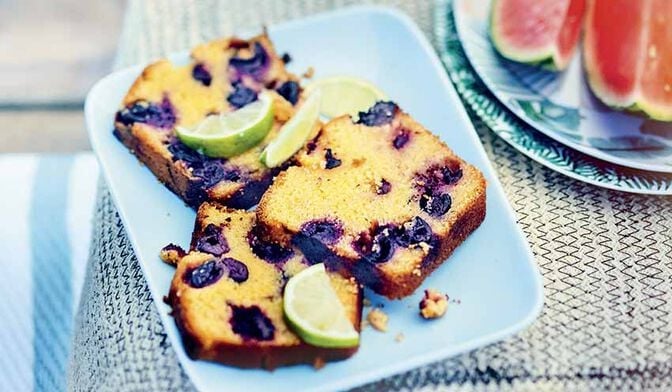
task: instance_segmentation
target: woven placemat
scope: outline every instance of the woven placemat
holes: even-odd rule
[[[672,390],[672,198],[640,196],[604,190],[566,178],[526,158],[493,134],[472,114],[478,133],[530,243],[544,278],[545,308],[539,319],[527,330],[508,340],[362,387],[363,390],[443,389],[466,390]],[[148,391],[189,390],[194,389],[177,362],[124,229],[105,185],[101,182],[95,218],[92,251],[76,327],[69,375],[70,389],[79,391],[136,390]],[[185,49],[200,41],[349,4],[362,3],[358,1],[263,1],[223,0],[219,1],[159,0],[129,0],[117,62],[118,67],[155,58],[171,51]],[[433,1],[374,1],[395,6],[409,14],[432,40]]]

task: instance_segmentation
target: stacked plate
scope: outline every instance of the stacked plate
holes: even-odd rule
[[[565,72],[557,73],[509,61],[499,56],[490,43],[488,32],[488,20],[491,0],[443,0],[438,2],[435,26],[440,55],[464,101],[494,132],[527,156],[550,168],[573,178],[602,187],[635,193],[672,195],[672,123],[657,122],[635,114],[613,110],[603,105],[593,97],[585,82],[579,52]]]

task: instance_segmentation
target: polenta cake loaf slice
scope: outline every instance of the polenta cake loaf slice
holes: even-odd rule
[[[399,298],[411,294],[433,270],[439,266],[484,220],[486,204],[486,182],[480,171],[457,156],[439,139],[391,102],[378,102],[366,112],[360,113],[356,122],[347,116],[337,118],[324,125],[320,132],[297,157],[297,165],[280,174],[262,198],[256,212],[262,236],[284,246],[294,245],[299,248],[311,263],[324,262],[336,269],[352,275],[378,293],[391,298]]]
[[[283,315],[283,292],[287,280],[309,265],[302,255],[293,249],[263,242],[255,233],[255,213],[230,209],[218,203],[206,202],[199,208],[189,254],[184,255],[174,246],[165,247],[163,253],[172,256],[177,268],[172,282],[168,300],[188,353],[192,358],[215,361],[239,367],[272,369],[281,366],[303,363],[318,365],[325,362],[344,359],[354,354],[358,348],[321,348],[304,343],[290,328]],[[332,272],[328,276],[354,327],[359,331],[362,305],[361,288],[355,281]]]
[[[214,200],[235,208],[248,208],[255,205],[279,169],[268,169],[257,159],[262,150],[276,135],[280,127],[293,113],[301,92],[297,77],[286,71],[284,61],[277,55],[269,38],[264,34],[248,40],[233,38],[217,40],[197,46],[191,53],[191,59],[187,65],[176,65],[167,60],[161,60],[148,66],[136,80],[123,100],[122,107],[116,114],[114,133],[166,186],[195,208],[204,200]],[[186,146],[176,137],[175,127],[194,127],[210,114],[231,112],[257,100],[263,91],[268,91],[273,99],[274,125],[263,141],[246,152],[228,159],[210,158]]]

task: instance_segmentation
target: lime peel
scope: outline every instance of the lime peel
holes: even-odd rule
[[[278,136],[265,148],[260,157],[260,161],[269,168],[279,166],[293,156],[297,151],[301,149],[307,140],[319,119],[319,111],[321,100],[321,94],[317,92],[308,96],[306,100],[299,108],[292,118],[283,125],[279,131]]]
[[[261,142],[272,128],[274,120],[273,99],[268,93],[264,92],[259,95],[258,100],[243,107],[233,112],[210,115],[205,118],[193,129],[187,129],[183,127],[176,127],[176,133],[179,139],[188,147],[214,158],[229,158],[243,153]]]
[[[283,307],[287,321],[296,333],[306,342],[314,346],[330,348],[343,348],[354,347],[359,344],[359,334],[352,324],[347,315],[345,309],[332,286],[323,263],[312,266],[300,272],[289,280],[285,288]]]
[[[322,101],[320,110],[320,114],[327,118],[332,118],[344,115],[349,115],[355,119],[360,111],[364,111],[371,107],[375,102],[382,100],[387,100],[386,94],[380,90],[373,84],[365,80],[354,77],[346,76],[333,76],[316,80],[306,88],[306,93],[310,94],[319,91],[322,93]]]

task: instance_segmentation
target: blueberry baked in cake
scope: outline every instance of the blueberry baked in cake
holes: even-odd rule
[[[281,366],[303,363],[319,365],[325,362],[347,358],[357,352],[357,346],[344,348],[327,348],[314,346],[306,343],[296,335],[288,325],[283,314],[283,291],[287,280],[310,265],[301,254],[294,249],[262,241],[255,232],[255,215],[251,212],[230,209],[218,203],[206,202],[199,207],[189,254],[172,245],[167,246],[162,253],[176,268],[168,300],[188,353],[191,357],[219,362],[239,367],[272,369]],[[331,284],[354,327],[359,330],[362,303],[361,290],[357,283],[336,273],[329,273]]]
[[[367,111],[360,113],[357,122],[348,116],[338,117],[325,124],[317,135],[296,158],[297,164],[280,174],[262,198],[256,212],[259,229],[265,239],[282,245],[298,247],[310,262],[325,262],[333,268],[355,276],[359,282],[390,298],[400,298],[411,294],[433,270],[439,266],[481,223],[485,218],[486,182],[480,171],[457,156],[439,139],[391,102],[378,102]]]
[[[123,100],[122,107],[116,114],[114,133],[164,184],[194,208],[206,200],[213,200],[235,208],[248,208],[256,204],[278,170],[267,168],[257,159],[265,147],[276,135],[281,125],[291,117],[302,92],[297,77],[287,72],[282,58],[277,55],[269,38],[264,34],[248,40],[232,38],[213,41],[199,46],[192,51],[188,65],[176,65],[164,59],[148,66],[136,80]],[[175,127],[194,127],[209,115],[235,111],[257,100],[262,93],[269,94],[273,103],[273,126],[262,141],[242,154],[228,158],[212,158],[184,145],[175,134]]]

